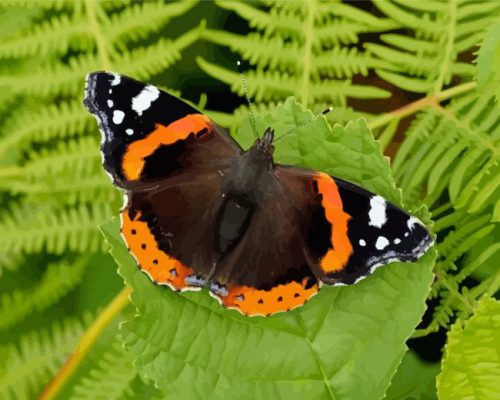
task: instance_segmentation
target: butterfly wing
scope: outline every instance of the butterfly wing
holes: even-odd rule
[[[292,167],[278,166],[275,171],[281,183],[289,189],[290,196],[294,197],[300,214],[300,207],[315,210],[302,215],[307,245],[306,251],[315,262],[312,268],[316,275],[323,283],[335,285],[352,284],[372,273],[376,268],[394,261],[416,261],[433,244],[433,240],[422,222],[380,196],[372,193],[352,183],[320,173]]]
[[[103,163],[116,185],[126,191],[126,204],[121,214],[123,238],[142,269],[157,283],[168,285],[175,289],[195,289],[202,285],[201,279],[211,268],[213,253],[209,243],[211,235],[211,214],[219,201],[222,178],[229,165],[231,159],[240,155],[241,149],[228,133],[204,115],[179,99],[150,85],[142,83],[122,75],[105,72],[93,72],[87,78],[84,103],[97,120],[102,133],[102,147]]]
[[[105,72],[95,72],[87,75],[84,103],[97,120],[102,133],[102,152],[105,169],[111,174],[116,185],[125,189],[136,189],[154,186],[157,182],[190,170],[211,168],[214,162],[241,154],[241,148],[226,132],[207,117],[183,101],[155,87],[118,74]]]

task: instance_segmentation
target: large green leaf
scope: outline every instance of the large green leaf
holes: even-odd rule
[[[440,400],[457,399],[485,400],[498,399],[500,394],[500,302],[485,296],[479,303],[473,316],[464,325],[460,320],[455,323],[448,335],[445,356],[442,363],[442,370],[437,379],[438,394]]]
[[[132,301],[137,309],[137,315],[122,325],[123,340],[135,358],[135,365],[144,375],[154,380],[170,399],[222,399],[227,398],[250,399],[378,399],[382,397],[406,350],[405,343],[424,312],[424,303],[432,278],[432,268],[436,255],[433,249],[418,262],[413,264],[395,263],[379,270],[371,277],[351,287],[326,287],[306,305],[290,312],[269,317],[245,317],[232,310],[225,310],[204,291],[178,294],[164,287],[154,285],[139,269],[119,237],[118,221],[114,220],[103,228],[115,259],[126,284],[133,288]],[[278,161],[304,164],[360,182],[366,182],[366,187],[396,201],[400,195],[389,175],[389,167],[363,120],[331,129],[323,117],[277,143]],[[311,117],[311,113],[302,109],[292,98],[272,113],[257,117],[259,129],[268,124],[280,133]],[[253,136],[246,121],[237,137],[247,146]]]

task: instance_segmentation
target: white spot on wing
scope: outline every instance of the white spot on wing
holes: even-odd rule
[[[120,75],[114,74],[114,78],[111,83],[111,86],[116,86],[120,83],[121,79]]]
[[[121,124],[122,120],[123,121],[125,114],[124,112],[119,110],[115,110],[113,113],[113,123],[118,124],[116,125]]]
[[[409,236],[409,233],[407,232],[405,232],[404,236],[407,237]]]
[[[107,103],[108,107],[111,107],[109,108],[113,107],[114,104],[112,100],[107,100]]]
[[[150,108],[152,102],[158,98],[160,93],[158,89],[154,86],[148,85],[136,96],[132,98],[132,109],[137,112],[140,117],[144,111]]]
[[[402,242],[401,241],[399,238],[395,238],[397,239],[394,239],[394,244],[398,244]]]
[[[420,221],[416,218],[414,217],[410,217],[407,222],[407,225],[410,230],[410,231],[414,229],[414,225],[418,224],[421,225],[422,225]]]
[[[359,240],[359,245],[363,247],[366,246],[366,241],[362,239]]]
[[[128,128],[125,132],[126,132],[126,134],[130,136],[131,135],[134,133],[133,129]]]
[[[383,236],[379,236],[375,244],[376,249],[381,250],[382,250],[389,245],[389,243],[388,239]]]
[[[386,211],[386,203],[384,199],[380,196],[375,196],[370,199],[370,210],[368,214],[370,219],[369,221],[369,225],[380,228],[385,224],[387,220]]]

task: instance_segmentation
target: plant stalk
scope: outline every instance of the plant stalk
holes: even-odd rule
[[[396,119],[401,119],[417,112],[426,107],[436,105],[443,101],[476,88],[477,84],[476,82],[468,82],[437,93],[433,95],[427,96],[414,102],[408,104],[400,108],[378,117],[369,122],[368,125],[372,131],[385,125]]]
[[[129,296],[131,292],[131,288],[125,287],[107,306],[101,313],[91,326],[87,330],[82,337],[74,352],[59,371],[53,379],[40,395],[39,400],[50,400],[55,398],[76,370],[82,361],[84,357],[90,350],[106,327],[129,303]]]

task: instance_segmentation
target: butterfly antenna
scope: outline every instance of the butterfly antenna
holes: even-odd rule
[[[248,91],[246,80],[244,73],[242,69],[241,63],[238,59],[237,64],[237,66],[239,71],[245,94],[245,97],[249,106],[250,114],[252,129],[255,137],[259,137],[256,124],[255,116],[252,103],[249,96]]]
[[[276,141],[280,140],[286,136],[307,125],[317,119],[319,116],[327,114],[333,110],[333,107],[330,106],[325,110],[320,113],[317,114],[310,119],[299,124],[293,128],[289,130],[277,138],[272,141],[274,142],[278,142]]]

